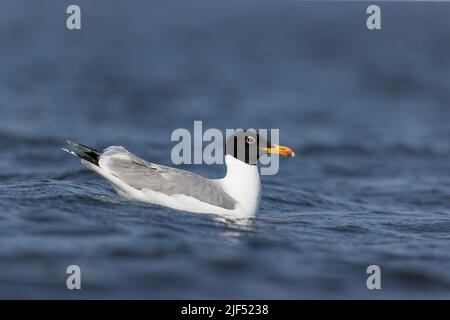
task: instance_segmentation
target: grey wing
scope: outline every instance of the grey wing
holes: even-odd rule
[[[190,172],[160,165],[153,164],[142,159],[129,152],[123,147],[112,146],[105,149],[101,155],[99,161],[100,167],[106,169],[112,174],[135,189],[142,190],[146,189],[170,195],[174,195],[178,194],[192,197],[206,203],[228,209],[234,209],[236,204],[235,200],[224,191],[215,181],[207,179]]]

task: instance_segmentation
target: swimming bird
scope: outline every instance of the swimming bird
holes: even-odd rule
[[[249,130],[238,130],[227,139],[225,147],[225,161],[228,171],[223,179],[208,179],[191,172],[178,169],[145,161],[128,151],[122,146],[109,146],[101,152],[87,146],[69,141],[66,142],[77,151],[63,150],[81,158],[81,163],[108,180],[119,195],[129,200],[140,201],[190,212],[214,214],[239,218],[247,218],[255,216],[260,206],[261,194],[261,186],[259,172],[257,166],[258,158],[265,154],[275,154],[292,157],[296,154],[288,147],[272,144],[263,136]]]

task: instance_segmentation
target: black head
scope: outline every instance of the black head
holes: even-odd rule
[[[266,137],[258,134],[252,130],[238,130],[226,140],[225,154],[230,155],[241,161],[251,165],[256,165],[260,156],[270,153],[275,153],[287,156],[295,156],[294,152],[289,148],[271,144],[270,140]]]

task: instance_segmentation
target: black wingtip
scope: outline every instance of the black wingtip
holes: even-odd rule
[[[72,147],[78,150],[81,154],[69,151],[64,149],[63,150],[73,154],[85,160],[98,166],[98,162],[100,157],[100,153],[94,149],[84,145],[73,142],[69,140],[66,140],[66,143]]]

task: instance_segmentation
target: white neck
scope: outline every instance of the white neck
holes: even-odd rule
[[[246,216],[254,216],[257,212],[259,208],[261,193],[260,177],[257,165],[249,165],[229,155],[225,155],[225,162],[227,166],[227,174],[220,182],[224,190],[233,198],[237,201],[242,210],[242,214]]]

